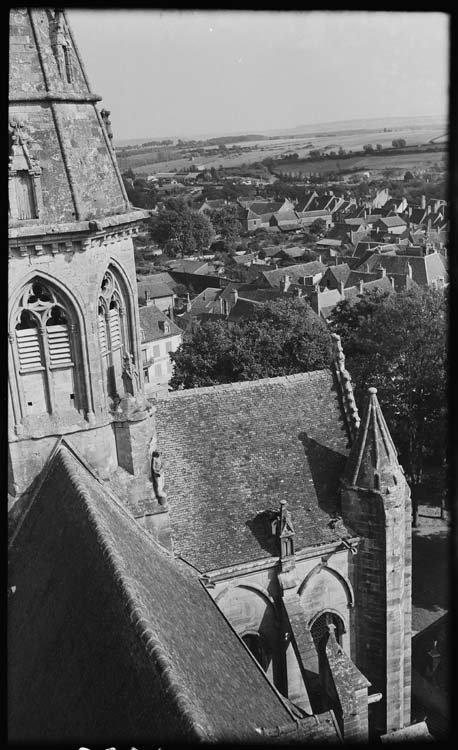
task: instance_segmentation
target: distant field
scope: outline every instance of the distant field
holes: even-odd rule
[[[301,173],[319,172],[323,174],[334,172],[356,168],[373,172],[379,172],[389,168],[407,170],[413,170],[427,168],[435,163],[444,164],[444,169],[447,169],[447,151],[436,151],[428,152],[396,155],[396,154],[377,156],[363,156],[345,159],[313,160],[301,160],[286,163],[273,169],[274,172]]]
[[[243,146],[253,145],[253,148],[240,154],[208,156],[194,159],[195,166],[217,167],[227,167],[253,163],[269,157],[274,158],[286,153],[297,153],[300,158],[307,157],[311,149],[319,149],[336,150],[340,147],[346,150],[360,150],[366,143],[380,144],[384,147],[390,146],[393,138],[405,138],[407,145],[426,144],[433,138],[444,135],[444,128],[441,124],[436,126],[426,125],[422,127],[397,128],[389,132],[373,129],[335,133],[328,133],[322,136],[316,134],[304,134],[303,138],[287,138],[275,141],[244,142]],[[143,174],[153,174],[160,171],[173,171],[189,167],[191,163],[189,159],[179,158],[161,162],[148,162],[148,154],[144,154],[120,159],[121,169],[126,169],[130,166],[137,172]],[[333,171],[337,167],[329,162],[318,162],[320,167],[309,166],[301,171]],[[440,154],[423,155],[422,161],[428,161],[428,156],[433,156],[432,163],[440,159]],[[403,162],[401,166],[412,167],[416,162]],[[284,166],[285,171],[291,171],[295,166]],[[375,157],[380,167],[380,160],[386,157]],[[364,168],[366,168],[367,157],[362,157],[364,161]],[[350,160],[344,160],[346,166]],[[410,155],[402,158],[411,159]]]

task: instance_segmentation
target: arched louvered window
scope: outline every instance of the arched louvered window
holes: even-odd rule
[[[107,270],[102,281],[98,305],[98,327],[100,352],[102,360],[102,367],[105,374],[105,382],[107,395],[114,400],[120,397],[123,392],[122,373],[124,355],[132,351],[127,322],[127,311],[123,293],[119,282],[112,270]]]
[[[75,372],[76,326],[72,321],[61,295],[40,280],[35,280],[26,287],[21,296],[15,318],[15,341],[22,411],[25,416],[36,414],[50,413],[54,414],[82,407],[81,389],[78,384]]]

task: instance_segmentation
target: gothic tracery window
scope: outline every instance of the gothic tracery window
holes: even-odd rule
[[[98,304],[98,321],[99,343],[103,369],[105,373],[105,383],[107,395],[113,399],[118,398],[123,391],[122,375],[123,359],[124,354],[132,352],[128,332],[126,307],[123,293],[118,280],[112,271],[107,270],[102,281]]]
[[[47,413],[58,414],[67,410],[82,408],[82,399],[75,372],[76,326],[72,321],[64,301],[52,288],[41,281],[35,280],[24,289],[20,299],[15,317],[15,342],[22,407],[24,416]]]

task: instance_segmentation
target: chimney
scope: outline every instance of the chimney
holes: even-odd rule
[[[391,287],[392,285],[393,290],[395,290],[395,283],[393,275],[391,278],[390,276]]]
[[[145,305],[148,305],[148,303],[150,299],[150,295],[148,290],[145,290]]]
[[[186,312],[191,312],[192,307],[191,306],[190,296],[188,292],[187,294],[186,308]]]
[[[426,208],[428,216],[431,212],[431,206],[429,203]]]
[[[321,263],[322,263],[322,257],[321,253],[318,257],[318,262]]]
[[[234,288],[230,290],[230,297],[231,307],[232,307],[237,303],[238,299],[238,292],[236,288]]]
[[[409,205],[407,208],[407,210],[409,218],[411,217],[412,213],[412,206]]]
[[[421,208],[424,209],[426,208],[426,197],[427,196],[423,195],[421,197]]]
[[[343,280],[342,282],[341,280],[339,285],[340,287],[340,292],[342,299],[343,299],[345,295],[344,292],[344,288],[345,288]]]
[[[321,304],[320,303],[320,293],[319,286],[315,284],[315,288],[314,292],[310,295],[310,304],[313,311],[318,315],[320,315]]]
[[[364,283],[361,279],[359,282],[359,294],[363,294],[364,290]]]
[[[380,278],[385,278],[386,276],[386,270],[383,266],[380,270],[381,275]]]
[[[281,280],[280,287],[283,292],[287,291],[291,283],[290,277],[287,273],[285,275],[281,277]]]
[[[411,265],[407,260],[407,273],[409,278],[412,279],[412,269]]]

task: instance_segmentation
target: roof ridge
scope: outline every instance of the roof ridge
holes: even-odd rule
[[[63,438],[59,435],[43,467],[40,478],[30,497],[25,510],[21,515],[16,525],[8,543],[8,550],[12,547],[17,536],[20,530],[40,491],[52,468],[52,465],[55,457],[59,451]]]
[[[134,516],[130,513],[114,491],[112,489],[110,485],[100,478],[96,471],[78,451],[75,447],[64,438],[62,438],[59,445],[60,453],[65,450],[69,452],[77,462],[81,464],[82,466],[100,486],[104,493],[108,494],[120,511],[129,521],[134,524],[136,529],[147,539],[151,541],[164,553],[168,556],[176,559],[175,554],[155,541],[155,540],[144,527],[138,524]],[[72,466],[69,470],[73,471]]]
[[[325,372],[329,372],[329,368],[321,368],[323,369],[279,376],[262,378],[254,380],[238,381],[207,386],[170,391],[165,394],[158,395],[158,400],[167,400],[171,398],[176,398],[190,396],[195,393],[207,393],[221,391],[234,391],[252,387],[254,388],[261,385],[286,383],[287,384],[296,381],[304,380]]]
[[[185,693],[174,676],[173,663],[166,651],[161,645],[143,614],[137,596],[132,593],[127,582],[121,561],[121,555],[108,537],[104,535],[103,522],[94,509],[91,495],[82,483],[70,461],[68,446],[60,450],[58,456],[62,462],[63,466],[85,506],[86,513],[92,525],[100,546],[103,556],[114,574],[114,579],[127,608],[130,620],[133,624],[148,654],[156,663],[162,678],[168,685],[168,691],[176,702],[183,717],[199,740],[203,741],[211,739],[198,721],[190,703]],[[152,537],[147,536],[158,550],[162,548],[156,543]],[[73,458],[77,460],[77,456],[72,451]],[[130,520],[135,524],[135,519],[129,516]],[[141,528],[137,523],[135,527]]]

